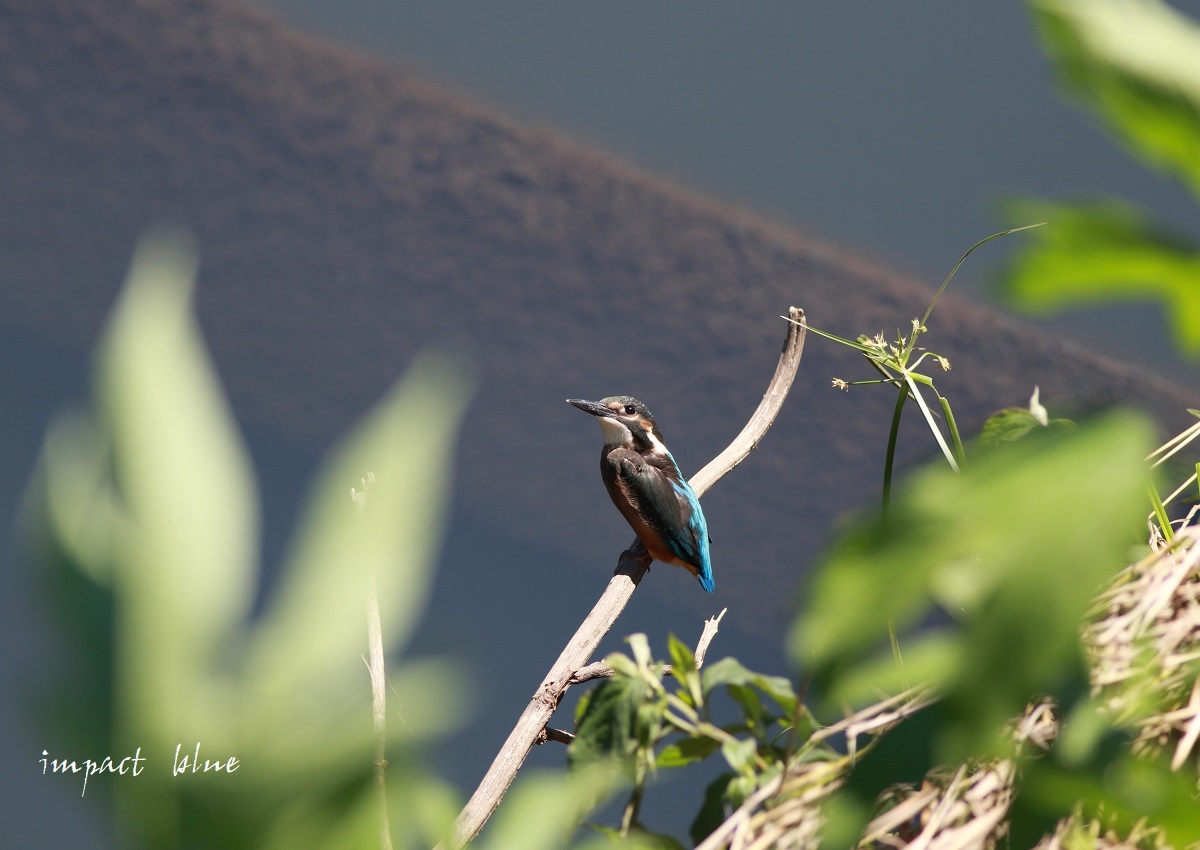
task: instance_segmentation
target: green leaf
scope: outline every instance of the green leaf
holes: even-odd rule
[[[700,675],[695,666],[695,657],[691,649],[680,641],[674,634],[668,634],[668,644],[672,667],[672,674],[684,687],[683,697],[692,707],[697,708],[701,706],[703,698]]]
[[[594,688],[586,691],[581,695],[575,707],[573,718],[574,722],[577,726],[580,720],[586,712],[591,699],[596,690]]]
[[[629,644],[637,667],[644,673],[653,669],[654,663],[647,636],[643,633],[636,633],[625,638]],[[659,678],[654,674],[655,679]]]
[[[1200,353],[1200,289],[1195,285],[1200,273],[1200,248],[1192,241],[1153,226],[1143,211],[1131,205],[1112,201],[1075,205],[1028,201],[1011,204],[1007,215],[1017,218],[1034,215],[1047,219],[1049,224],[1033,232],[1013,259],[1000,283],[1002,296],[1018,308],[1032,314],[1045,314],[1071,307],[1108,304],[1116,300],[1161,302],[1175,341],[1186,353]]]
[[[707,695],[716,687],[727,685],[748,685],[757,688],[779,705],[789,715],[795,714],[798,700],[791,683],[786,677],[766,675],[750,671],[734,658],[727,657],[712,663],[706,664],[701,674],[703,692]]]
[[[621,784],[618,774],[605,765],[592,765],[586,769],[574,770],[565,776],[559,771],[548,771],[523,777],[516,783],[493,819],[480,845],[481,850],[509,850],[516,847],[525,850],[556,850],[565,846],[569,837],[581,820]]]
[[[721,751],[726,760],[735,771],[745,775],[753,775],[757,750],[757,743],[753,738],[742,740],[726,740],[721,747]]]
[[[801,703],[795,713],[785,720],[791,724],[787,729],[788,734],[797,744],[805,742],[821,727],[808,706]]]
[[[752,774],[738,774],[731,778],[726,790],[728,804],[733,808],[741,806],[757,789],[756,777]]]
[[[118,641],[117,722],[122,728],[139,730],[138,744],[148,747],[198,737],[216,747],[231,746],[234,712],[218,682],[228,670],[225,654],[232,629],[248,615],[254,591],[258,511],[256,490],[246,452],[191,312],[191,292],[196,263],[193,246],[182,235],[162,233],[140,244],[126,284],[100,346],[97,391],[112,447],[114,475],[128,522],[120,524],[114,552],[121,565],[114,574],[115,592],[123,601]]]
[[[689,834],[695,844],[699,844],[724,822],[726,806],[729,802],[728,795],[729,785],[736,775],[732,773],[723,773],[707,786],[701,807],[689,828]]]
[[[668,835],[649,832],[634,825],[627,836],[622,837],[619,829],[595,824],[586,824],[589,828],[603,836],[572,846],[572,850],[607,850],[616,846],[622,850],[683,850],[683,846],[675,839]]]
[[[20,520],[31,562],[38,566],[38,585],[56,616],[55,628],[65,647],[61,674],[32,700],[31,715],[40,717],[74,747],[97,752],[116,751],[120,734],[114,725],[115,607],[113,588],[120,527],[126,520],[112,477],[110,450],[107,437],[91,417],[81,412],[61,416],[50,425],[30,488],[23,498]],[[90,695],[86,702],[75,698],[80,692]]]
[[[1083,104],[1106,119],[1127,147],[1150,165],[1181,180],[1200,198],[1200,29],[1194,21],[1159,0],[1090,0],[1081,3],[1070,0],[1032,0],[1030,5],[1045,48],[1061,77]]]
[[[642,842],[646,850],[686,850],[685,846],[676,839],[669,835],[661,833],[639,833],[633,836],[637,841]]]
[[[605,665],[611,667],[617,675],[626,677],[637,678],[640,674],[639,668],[632,658],[619,652],[612,652],[604,660]]]
[[[618,830],[610,830],[611,843],[607,846],[621,848],[621,850],[685,850],[684,846],[675,838],[667,834],[651,832],[642,828],[635,826],[626,837],[622,838]]]
[[[119,526],[125,521],[125,510],[112,478],[110,447],[105,430],[88,415],[81,412],[60,417],[52,423],[46,436],[39,465],[39,485],[25,510],[40,511],[39,520],[45,523],[54,543],[70,561],[94,583],[111,589],[113,582],[113,561],[117,554]]]
[[[1019,834],[1033,834],[1038,831],[1023,826],[1027,823],[1043,825],[1079,807],[1087,820],[1097,820],[1120,835],[1127,835],[1139,824],[1149,824],[1161,831],[1163,840],[1159,846],[1188,846],[1200,832],[1200,810],[1196,805],[1196,780],[1185,771],[1172,772],[1165,757],[1154,759],[1133,756],[1128,753],[1128,739],[1111,740],[1111,750],[1091,763],[1074,768],[1066,767],[1052,757],[1027,761],[1022,769],[1022,792],[1014,802],[1012,820]]]
[[[726,690],[742,710],[746,723],[747,728],[753,730],[760,728],[765,714],[762,704],[755,690],[745,685],[730,684],[726,686]]]
[[[712,738],[698,736],[685,738],[675,743],[665,746],[660,752],[657,759],[657,766],[669,768],[681,767],[694,762],[704,760],[720,749],[720,743]]]
[[[323,847],[370,848],[379,847],[380,818],[377,789],[371,786],[368,793],[347,793],[343,788],[341,795],[324,799],[307,795],[299,800],[292,798],[281,804],[275,801],[265,829],[261,834],[235,836],[236,846],[250,846],[258,850],[292,850],[299,847]],[[457,810],[455,791],[430,776],[413,777],[392,771],[387,784],[387,802],[394,841],[398,847],[428,847],[447,836]],[[192,846],[198,829],[185,832],[186,842],[162,846]],[[213,843],[202,845],[227,847],[230,843]]]
[[[685,673],[689,670],[695,670],[695,656],[690,648],[671,633],[668,637],[668,647],[672,665],[681,672]]]
[[[1039,389],[1035,388],[1028,408],[1006,408],[992,415],[983,425],[978,444],[985,448],[1008,442],[1014,442],[1041,428],[1048,427],[1075,427],[1075,423],[1070,420],[1061,418],[1050,420],[1046,408],[1039,403]]]
[[[878,700],[881,694],[896,694],[922,683],[937,688],[946,684],[962,666],[963,651],[961,631],[953,628],[931,630],[904,641],[901,663],[891,653],[882,651],[854,666],[838,677],[827,698],[830,703],[836,702],[852,706],[868,705]]]
[[[644,757],[653,763],[653,751],[662,734],[663,722],[663,717],[666,707],[665,701],[658,699],[647,699],[642,702],[637,711],[637,741]],[[655,696],[655,692],[651,690],[648,695]]]
[[[871,804],[864,803],[848,793],[836,793],[821,804],[823,819],[821,847],[830,849],[856,847],[872,814]]]
[[[992,415],[982,426],[979,443],[984,446],[991,446],[1006,442],[1013,442],[1023,437],[1031,431],[1043,426],[1027,408],[1006,408]]]
[[[649,685],[641,678],[618,677],[603,681],[595,688],[577,725],[574,739],[568,748],[568,760],[573,768],[583,768],[596,763],[613,759],[622,760],[632,757],[638,748],[638,712],[649,691]]]

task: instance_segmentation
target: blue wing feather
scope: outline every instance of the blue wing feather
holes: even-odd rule
[[[688,507],[687,532],[673,537],[668,543],[676,554],[696,567],[700,584],[707,592],[712,593],[716,587],[712,573],[709,550],[710,540],[706,521],[697,496],[685,480],[671,483],[679,497]]]
[[[623,476],[636,495],[641,515],[668,551],[681,561],[693,567],[703,589],[711,594],[715,587],[710,560],[707,524],[697,496],[675,467],[671,476],[650,463],[644,463],[636,473]]]

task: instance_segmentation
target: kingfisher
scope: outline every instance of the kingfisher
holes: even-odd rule
[[[644,403],[630,396],[612,396],[596,401],[568,399],[568,403],[596,417],[604,436],[601,458],[602,478],[611,499],[654,559],[685,568],[695,576],[706,593],[713,593],[715,586],[710,560],[710,541],[706,521],[697,496],[680,471],[652,415]]]

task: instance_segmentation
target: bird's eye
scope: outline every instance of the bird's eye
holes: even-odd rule
[[[626,404],[624,410],[627,415],[633,415],[636,411],[635,405],[630,404]]]

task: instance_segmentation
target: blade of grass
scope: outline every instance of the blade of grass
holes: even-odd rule
[[[897,396],[897,400],[890,427],[885,459],[885,465],[882,491],[882,509],[885,518],[889,510],[894,463],[899,427],[903,408],[908,396],[907,388],[901,386]]]
[[[941,409],[947,424],[954,448],[955,454],[961,467],[965,461],[965,452],[960,433],[957,427],[948,399],[938,394],[938,398]]]
[[[1156,486],[1151,482],[1147,487],[1149,496],[1156,518],[1165,541],[1169,544],[1173,541],[1174,531],[1162,500]]]
[[[937,425],[932,414],[919,391],[912,375],[906,373],[904,377],[938,444],[952,469],[957,472],[959,468],[958,464],[945,439]]]
[[[958,270],[972,252],[987,242],[997,238],[1044,225],[1047,222],[1039,222],[1034,224],[1013,228],[992,234],[980,240],[970,247],[961,257],[951,270],[935,294],[920,324],[923,328],[927,323],[930,316],[938,300]]]

